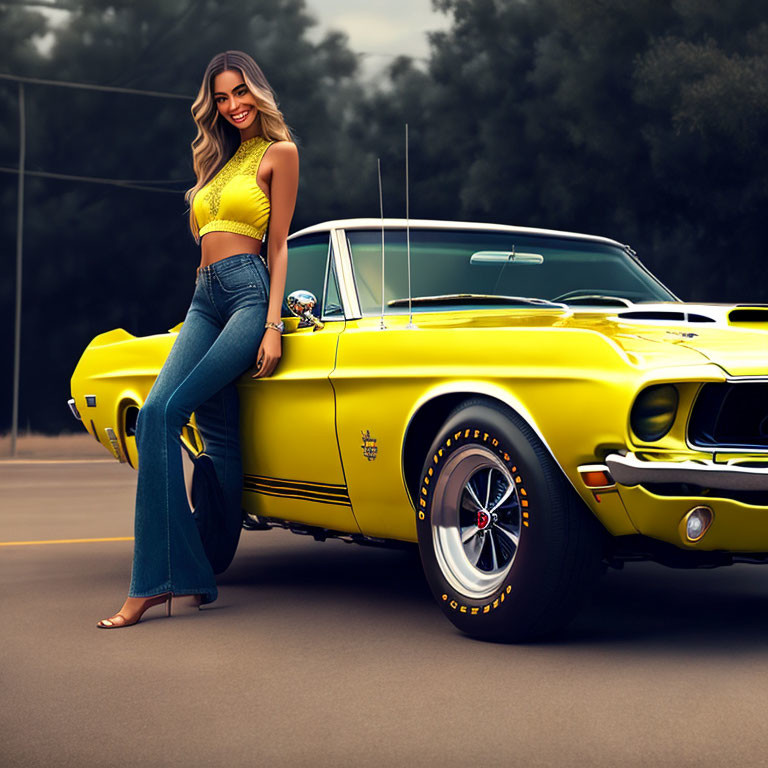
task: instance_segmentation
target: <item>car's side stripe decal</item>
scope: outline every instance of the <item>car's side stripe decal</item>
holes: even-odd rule
[[[328,484],[305,481],[296,481],[252,475],[244,475],[244,490],[267,495],[333,504],[351,506],[347,486],[343,485]]]

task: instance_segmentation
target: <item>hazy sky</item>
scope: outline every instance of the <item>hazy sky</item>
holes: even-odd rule
[[[432,11],[431,0],[305,0],[308,9],[319,21],[312,37],[320,39],[327,29],[337,29],[347,33],[351,50],[365,55],[361,60],[364,76],[373,76],[384,67],[396,56],[403,54],[418,58],[426,58],[428,51],[427,32],[447,28],[449,24],[448,16]],[[45,10],[53,23],[64,23],[68,17],[67,11]],[[51,44],[53,36],[49,35],[37,43],[45,51]]]
[[[426,32],[448,28],[448,16],[432,11],[431,0],[322,0],[306,0],[309,9],[319,20],[319,30],[330,28],[340,29],[349,35],[349,46],[354,52],[367,54],[363,60],[365,72],[370,74],[385,65],[394,56],[404,54],[416,57],[426,57],[428,50]]]

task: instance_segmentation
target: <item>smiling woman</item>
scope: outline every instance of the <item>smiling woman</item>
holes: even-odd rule
[[[214,574],[224,571],[234,556],[241,528],[240,502],[242,478],[238,425],[239,400],[233,381],[255,363],[254,379],[272,374],[281,356],[281,309],[287,270],[287,236],[294,209],[298,183],[298,154],[269,83],[253,59],[240,51],[228,51],[212,57],[191,112],[199,130],[192,146],[197,183],[187,193],[192,234],[201,245],[201,261],[191,306],[170,353],[138,415],[135,430],[139,467],[136,506],[134,559],[129,596],[118,613],[97,625],[105,629],[137,624],[147,607],[164,603],[170,615],[177,606],[196,608],[218,597]],[[204,493],[193,489],[193,504],[203,497],[207,502],[190,514],[182,467],[180,433],[194,411],[206,453],[196,458],[196,475],[206,478]],[[270,233],[266,259],[261,252],[268,226]]]

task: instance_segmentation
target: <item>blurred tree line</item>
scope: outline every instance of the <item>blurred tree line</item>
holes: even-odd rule
[[[319,40],[303,0],[132,0],[59,0],[71,10],[68,22],[53,27],[33,2],[0,2],[0,72],[195,96],[207,60],[221,49],[241,49],[254,55],[273,86],[301,150],[301,184],[293,229],[331,218],[378,215],[376,156],[383,159],[385,216],[403,216],[403,123],[411,127],[411,216],[499,222],[603,234],[633,245],[645,263],[684,300],[768,302],[763,263],[768,172],[768,0],[488,0],[432,0],[453,21],[448,31],[431,34],[427,68],[404,56],[394,61],[377,83],[365,84],[346,35],[331,31]],[[124,180],[157,191],[27,176],[25,196],[21,426],[46,431],[75,427],[64,407],[72,371],[82,349],[96,333],[119,326],[139,335],[163,331],[181,320],[192,292],[199,252],[189,232],[182,192],[193,183],[190,143],[195,133],[188,101],[32,85],[27,87],[27,170]],[[0,431],[9,428],[13,331],[17,178],[0,172],[0,242],[6,279],[0,282],[0,354],[6,362],[0,388]],[[15,168],[18,160],[17,84],[0,80],[0,166]],[[51,48],[42,54],[32,39],[49,34]]]

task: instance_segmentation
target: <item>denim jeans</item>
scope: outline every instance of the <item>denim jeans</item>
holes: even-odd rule
[[[187,498],[180,445],[180,432],[194,410],[207,453],[211,457],[226,500],[225,518],[229,544],[234,555],[241,527],[242,472],[239,439],[239,403],[234,381],[254,363],[264,331],[270,279],[261,257],[253,254],[237,254],[199,270],[193,298],[182,327],[137,419],[136,436],[139,459],[135,522],[135,546],[129,597],[144,597],[170,591],[174,594],[201,594],[203,603],[213,602],[218,595],[213,570],[207,558]]]

